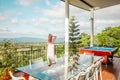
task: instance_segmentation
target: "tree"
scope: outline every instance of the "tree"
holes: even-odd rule
[[[112,46],[120,46],[120,26],[112,28],[109,27],[104,30],[99,34],[98,34],[94,37],[96,38],[95,41],[96,41],[95,45],[101,45]],[[99,41],[99,44],[98,43]]]
[[[78,23],[76,20],[75,16],[73,16],[70,18],[69,25],[69,32],[70,30],[69,34],[69,38],[70,50],[71,54],[75,54],[73,53],[77,54],[75,53],[78,52],[77,47],[77,45],[76,45],[78,42],[80,38],[79,34],[80,35],[79,29],[80,31],[79,26],[77,23]]]
[[[95,35],[94,38],[94,45],[97,46],[115,46],[119,48],[117,53],[114,55],[119,56],[120,56],[120,26],[115,26],[117,27],[108,27],[104,30],[102,30],[102,32]],[[89,46],[90,40],[90,35],[84,34],[86,33],[81,33],[80,38],[81,36],[80,43],[81,41],[80,45],[83,47],[85,47]]]
[[[7,70],[11,69],[11,68],[15,67],[15,58],[16,60],[15,55],[15,49],[11,41],[9,40],[4,40],[2,43],[2,48],[1,46],[2,50],[1,48],[2,58],[2,62],[1,71],[0,76],[1,74],[0,78],[6,78],[1,80],[8,80],[9,78],[9,76],[7,74]]]
[[[85,33],[81,33],[80,36],[81,37],[80,41],[80,43],[81,41],[80,46],[84,47],[88,47],[90,43],[90,35],[89,35]]]

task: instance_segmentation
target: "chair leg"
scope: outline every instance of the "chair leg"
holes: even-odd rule
[[[100,80],[102,80],[102,70],[100,65]]]
[[[94,75],[94,80],[96,80],[96,75]]]
[[[95,74],[96,78],[95,80],[98,80],[98,69],[96,72],[96,76]]]

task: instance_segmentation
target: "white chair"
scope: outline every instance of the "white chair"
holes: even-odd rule
[[[36,68],[44,65],[43,59],[41,58],[37,58],[39,59],[35,59],[29,60],[29,63],[30,69]],[[34,65],[34,66],[31,65],[35,64]]]
[[[58,58],[57,57],[56,62],[60,62],[64,63],[64,55],[60,55],[60,58]]]
[[[21,76],[19,77],[15,77],[11,71],[9,71],[10,77],[11,75],[12,80],[25,80],[25,78]]]
[[[103,60],[104,59],[102,59],[98,60],[95,64],[92,65],[94,65],[91,71],[92,74],[88,76],[90,77],[87,78],[87,80],[94,80],[92,79],[97,80],[98,80],[98,74],[100,71],[100,80],[102,80],[102,69],[101,64]]]
[[[78,75],[71,79],[72,80],[98,80],[98,74],[100,71],[100,80],[102,80],[102,71],[101,64],[103,60],[103,58],[99,60],[94,64],[89,67],[84,71],[80,72]]]
[[[91,72],[90,72],[93,67],[93,65],[92,65],[85,70],[80,72],[78,75],[71,79],[72,80],[87,80]]]
[[[35,59],[29,60],[29,64],[31,70],[32,69],[39,67],[38,68],[44,65],[43,59],[41,58],[37,58],[39,59]],[[38,79],[37,79],[31,76],[29,76],[29,80],[40,80]],[[35,66],[32,66],[33,65]]]
[[[29,76],[29,80],[40,80],[38,79],[37,79],[31,76]]]
[[[100,80],[102,80],[102,67],[101,66],[104,59],[102,59],[104,58],[100,59],[97,63],[96,71],[97,79],[98,80],[98,73],[100,73]]]
[[[86,78],[86,80],[96,80],[97,79],[96,72],[96,68],[93,66],[89,73],[89,74]]]

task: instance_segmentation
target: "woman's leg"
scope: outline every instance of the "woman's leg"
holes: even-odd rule
[[[53,59],[52,64],[56,64],[56,61],[54,60]]]
[[[56,57],[55,55],[52,59],[52,64],[56,64]]]
[[[52,64],[52,63],[50,58],[46,59],[48,60],[48,66],[51,66]]]

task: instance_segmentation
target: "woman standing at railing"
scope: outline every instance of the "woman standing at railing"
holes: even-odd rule
[[[48,43],[47,54],[48,66],[52,66],[51,65],[56,63],[55,58],[55,50],[54,41],[56,40],[56,36],[54,36],[51,34],[49,34],[48,37]]]

